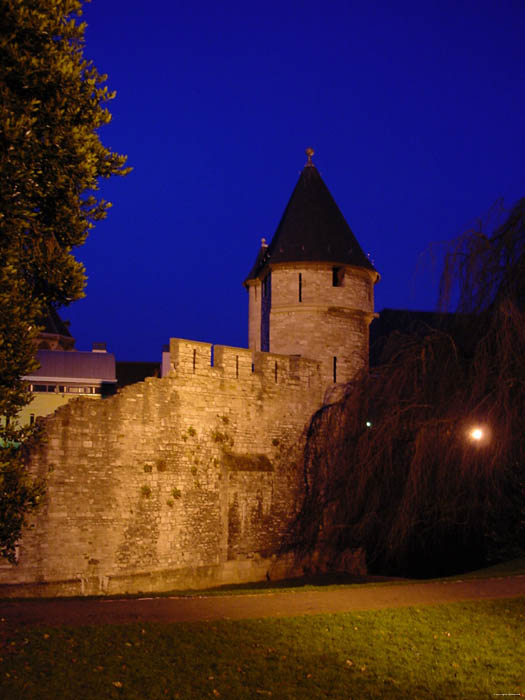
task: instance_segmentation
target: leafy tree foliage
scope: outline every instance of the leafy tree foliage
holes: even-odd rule
[[[455,285],[460,313],[448,317],[440,316],[442,327],[419,326],[412,334],[392,334],[383,350],[383,363],[348,386],[341,401],[321,408],[310,425],[305,454],[306,497],[292,536],[291,546],[304,553],[318,548],[331,551],[335,562],[348,548],[365,547],[369,564],[374,571],[416,575],[438,575],[519,553],[525,546],[525,370],[523,359],[525,355],[525,198],[516,205],[503,224],[489,235],[480,230],[470,231],[452,245],[447,255],[441,288],[446,301]],[[471,430],[477,426],[483,431],[474,439]]]
[[[6,558],[12,563],[16,563],[16,546],[28,514],[38,506],[44,494],[44,480],[33,479],[27,472],[27,461],[31,448],[35,446],[40,437],[38,428],[27,427],[4,431],[3,446],[0,452],[0,555]]]
[[[85,25],[77,21],[82,13],[82,0],[2,0],[0,8],[0,366],[0,415],[8,419],[1,438],[4,447],[1,459],[5,489],[6,464],[13,464],[12,440],[17,441],[12,421],[30,397],[21,377],[35,367],[33,342],[38,332],[38,323],[48,305],[60,306],[82,297],[85,280],[83,265],[73,256],[74,247],[81,245],[95,222],[105,217],[109,204],[97,196],[97,178],[126,173],[125,157],[114,153],[100,142],[98,129],[111,120],[106,104],[114,96],[105,85],[106,77],[83,57]],[[33,502],[30,498],[18,500],[22,512]],[[9,479],[10,489],[17,488],[11,473]]]

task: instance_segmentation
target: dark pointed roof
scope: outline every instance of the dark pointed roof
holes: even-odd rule
[[[68,327],[68,323],[63,321],[57,312],[52,306],[46,307],[42,316],[37,322],[41,329],[37,337],[34,342],[37,348],[41,349],[68,350],[73,350],[75,345],[75,340],[71,334]]]
[[[268,246],[265,239],[263,238],[261,243],[261,247],[259,251],[255,261],[245,281],[256,279],[258,273],[264,266],[267,255],[268,250]]]
[[[246,281],[257,278],[268,264],[295,262],[323,262],[360,267],[375,271],[374,267],[364,253],[316,168],[311,162],[312,149],[308,149],[308,161],[301,174],[270,245],[266,248],[262,247]]]
[[[42,332],[48,334],[60,335],[68,338],[72,338],[72,336],[67,325],[60,317],[56,310],[52,306],[48,306],[46,318],[42,319],[42,324],[44,327]]]

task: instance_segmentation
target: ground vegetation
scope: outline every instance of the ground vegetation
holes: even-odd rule
[[[191,700],[195,698],[275,698],[279,700],[371,698],[407,699],[460,698],[492,698],[497,693],[518,695],[524,691],[523,662],[523,625],[525,610],[523,599],[505,599],[382,610],[269,619],[165,624],[142,622],[136,624],[7,628],[0,658],[0,691],[4,697],[42,699],[59,697],[63,700],[110,698]]]

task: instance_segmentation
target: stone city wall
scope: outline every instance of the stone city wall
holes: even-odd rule
[[[176,339],[170,341],[171,374],[126,387],[116,396],[100,401],[77,398],[46,419],[46,440],[32,458],[32,471],[48,480],[45,500],[21,538],[18,565],[0,564],[0,595],[72,595],[150,591],[200,587],[289,575],[292,561],[276,557],[283,535],[300,502],[303,483],[300,457],[301,438],[310,415],[322,404],[323,388],[318,363],[304,358],[278,355]]]

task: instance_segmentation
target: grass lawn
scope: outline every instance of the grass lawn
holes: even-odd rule
[[[525,598],[301,617],[208,623],[104,625],[95,627],[23,628],[9,631],[0,652],[0,697],[8,699],[84,700],[112,698],[135,700],[222,698],[226,700],[262,698],[313,700],[324,698],[347,700],[369,698],[405,698],[409,699],[492,698],[499,694],[525,694]]]

